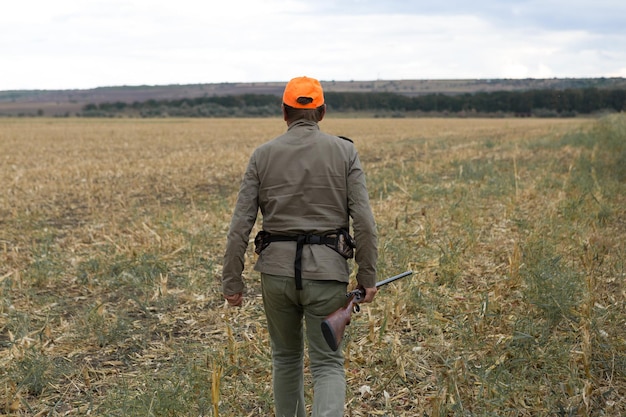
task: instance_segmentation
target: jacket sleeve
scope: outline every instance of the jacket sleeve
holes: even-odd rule
[[[230,295],[242,292],[244,288],[244,284],[242,274],[244,267],[244,260],[245,254],[248,244],[250,233],[256,221],[258,210],[258,200],[259,180],[256,168],[255,157],[253,153],[243,178],[238,195],[237,201],[228,232],[222,272],[222,290],[225,295]]]
[[[355,261],[358,267],[356,278],[358,283],[364,287],[369,288],[374,287],[376,282],[376,268],[378,255],[377,242],[377,232],[374,217],[371,209],[368,192],[366,185],[365,174],[362,168],[358,155],[355,151],[351,161],[348,176],[348,202],[349,212],[353,221],[354,237],[356,241]]]

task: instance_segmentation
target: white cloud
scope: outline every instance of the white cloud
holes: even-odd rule
[[[0,66],[0,90],[31,88],[87,88],[105,85],[119,85],[254,81],[284,81],[296,75],[306,74],[327,80],[349,80],[439,78],[520,78],[608,76],[623,75],[626,62],[626,29],[614,23],[626,12],[626,6],[607,0],[587,4],[581,0],[565,0],[490,1],[439,3],[396,0],[385,2],[369,0],[318,1],[232,0],[218,3],[196,0],[60,0],[53,2],[38,0],[21,0],[0,14],[0,53],[7,64]]]

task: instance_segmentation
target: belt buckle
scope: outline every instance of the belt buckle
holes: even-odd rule
[[[314,235],[307,235],[306,243],[311,244],[319,244],[321,243],[321,239],[320,236]]]

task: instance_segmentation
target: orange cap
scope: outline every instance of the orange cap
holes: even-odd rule
[[[324,104],[323,90],[319,81],[313,78],[303,76],[291,79],[286,85],[283,96],[283,103],[293,108],[314,109]]]

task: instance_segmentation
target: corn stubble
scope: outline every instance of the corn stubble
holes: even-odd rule
[[[571,119],[325,119],[322,129],[353,138],[365,168],[380,235],[380,279],[411,268],[417,275],[382,288],[375,302],[355,314],[346,336],[346,370],[348,389],[346,416],[459,416],[618,415],[626,413],[625,266],[625,116],[616,115],[599,120]],[[249,250],[245,274],[249,289],[243,309],[228,309],[221,298],[219,280],[225,237],[243,169],[253,148],[284,130],[278,119],[176,120],[0,119],[0,374],[0,415],[67,415],[246,416],[271,415],[271,361],[261,302],[259,276],[251,270],[255,255]]]

